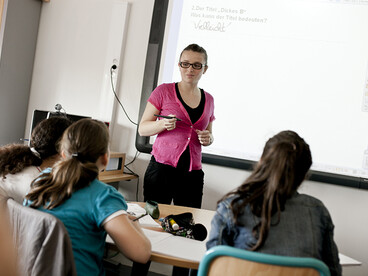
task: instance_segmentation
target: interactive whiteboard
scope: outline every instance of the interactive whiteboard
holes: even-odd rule
[[[209,67],[198,85],[214,96],[216,119],[213,124],[214,143],[209,147],[203,147],[204,162],[247,169],[260,158],[265,142],[272,136],[282,130],[294,130],[310,144],[313,160],[311,179],[355,187],[367,188],[368,164],[368,1],[260,0],[231,0],[227,1],[203,0],[172,1],[161,4],[161,13],[166,11],[166,22],[156,25],[155,32],[162,32],[162,41],[152,34],[152,28],[146,70],[155,59],[155,73],[152,87],[145,82],[142,92],[141,115],[150,92],[160,83],[181,81],[178,66],[180,52],[190,43],[197,43],[207,50]],[[148,149],[139,143],[152,143],[137,136],[137,148]],[[153,52],[157,52],[156,58],[152,58]],[[155,3],[156,13],[159,6]]]

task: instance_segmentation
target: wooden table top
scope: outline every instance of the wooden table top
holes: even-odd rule
[[[208,210],[188,207],[171,205],[163,204],[159,204],[160,218],[163,218],[171,214],[175,215],[187,212],[191,212],[193,215],[194,222],[203,224],[207,228],[208,236],[211,228],[211,221],[215,213],[215,211]],[[196,269],[198,269],[199,263],[194,261],[184,259],[155,252],[152,252],[151,261],[168,264],[175,266]],[[147,227],[147,229],[159,231],[165,231],[161,228],[151,228]],[[131,202],[137,204],[144,208],[145,202]],[[205,246],[205,241],[203,241],[203,246]],[[155,220],[160,224],[159,220]]]

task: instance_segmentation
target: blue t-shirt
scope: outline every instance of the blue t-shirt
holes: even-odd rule
[[[72,196],[61,205],[50,210],[40,208],[38,209],[54,215],[64,223],[71,239],[76,267],[78,275],[105,275],[102,263],[106,237],[107,233],[102,226],[102,222],[110,215],[120,210],[127,210],[127,204],[123,196],[113,187],[99,181],[96,178],[90,185],[73,193]],[[29,201],[24,205],[30,205]]]

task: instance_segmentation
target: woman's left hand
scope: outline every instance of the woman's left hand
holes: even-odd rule
[[[201,130],[196,130],[196,131],[198,135],[198,139],[202,146],[207,146],[211,145],[213,141],[213,137],[211,132],[207,130],[199,131]]]

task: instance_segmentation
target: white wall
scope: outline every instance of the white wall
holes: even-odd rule
[[[41,1],[17,0],[4,1],[8,9],[4,9],[1,27],[0,40],[0,139],[0,145],[11,143],[19,143],[21,138],[24,138],[23,134],[26,121],[26,115],[30,90],[34,60],[41,7]]]
[[[78,1],[67,0],[63,1],[56,0],[43,4],[41,14],[38,39],[29,106],[29,113],[35,109],[54,110],[55,103],[60,103],[68,114],[92,116],[101,120],[111,122],[114,111],[114,96],[111,90],[110,76],[110,68],[114,64],[120,68],[121,51],[124,40],[125,21],[128,17],[126,1],[120,0],[107,1],[101,0],[88,1],[84,0]],[[116,77],[121,70],[117,69],[112,75],[116,85]],[[29,125],[31,120],[29,115],[27,122]]]
[[[93,109],[100,104],[101,95],[96,91],[92,91],[83,87],[90,87],[87,82],[102,78],[106,70],[99,70],[105,66],[104,49],[108,46],[96,38],[105,34],[96,30],[96,21],[107,25],[105,16],[97,17],[96,10],[104,8],[100,0],[51,0],[50,4],[44,4],[41,15],[39,39],[37,49],[33,80],[29,105],[26,134],[28,130],[33,108],[52,110],[56,103],[61,103],[69,113],[88,115],[98,118],[103,112]],[[344,268],[344,275],[368,275],[368,236],[365,231],[368,226],[368,191],[312,182],[305,182],[301,189],[302,192],[315,196],[323,201],[331,213],[335,226],[335,239],[342,253],[363,262],[363,266]],[[151,18],[154,0],[131,0],[130,11],[124,51],[121,54],[121,61],[119,75],[120,86],[118,92],[120,98],[128,114],[133,121],[137,121]],[[223,194],[241,184],[249,173],[245,171],[204,164],[205,184],[203,208],[215,209],[217,201]],[[136,126],[129,122],[122,110],[118,107],[113,128],[112,143],[112,150],[127,152],[127,162],[133,159],[136,152],[135,147]],[[129,167],[140,176],[139,181],[139,199],[142,199],[142,181],[149,158],[148,154],[139,154],[137,160]],[[135,200],[137,182],[133,180],[128,182],[121,182],[120,190],[128,200]],[[102,60],[91,62],[81,68],[80,56],[84,56],[87,49],[92,53],[86,57],[96,59],[101,55]],[[87,26],[72,16],[77,15],[81,18],[85,18],[89,14],[93,14],[95,20],[90,20]],[[68,76],[74,81],[65,85],[63,77],[71,70],[73,74]],[[115,0],[103,0],[106,5],[112,4]],[[82,37],[80,31],[79,24],[84,26]],[[83,79],[79,77],[82,71]],[[63,40],[69,41],[66,45]],[[61,85],[65,90],[60,89]]]

